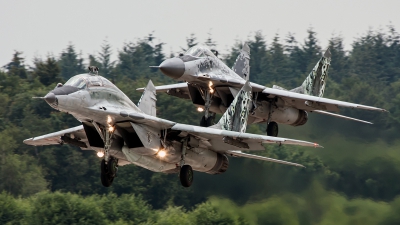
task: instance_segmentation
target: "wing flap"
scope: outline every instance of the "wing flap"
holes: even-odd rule
[[[256,155],[248,154],[244,153],[240,151],[227,151],[228,155],[232,156],[248,158],[254,159],[271,162],[282,164],[295,166],[300,167],[306,168],[303,165],[286,161],[270,158]]]

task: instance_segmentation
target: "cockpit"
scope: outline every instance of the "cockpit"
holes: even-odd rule
[[[214,55],[208,48],[200,46],[196,46],[192,47],[185,52],[184,55],[189,55],[194,57],[201,58],[209,56],[214,56]]]
[[[71,86],[75,87],[79,89],[84,89],[88,87],[104,86],[109,87],[115,87],[111,82],[104,78],[100,76],[95,75],[83,74],[79,74],[81,75],[77,75],[69,79],[64,85]]]
[[[69,79],[64,85],[72,86],[75,87],[79,89],[84,89],[86,87],[86,83],[85,79],[83,79],[81,75],[76,75],[78,76],[75,76]]]

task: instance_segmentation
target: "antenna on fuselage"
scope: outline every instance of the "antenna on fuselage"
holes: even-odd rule
[[[90,74],[98,75],[99,70],[98,67],[94,66],[90,66],[88,67],[89,71],[89,75]]]

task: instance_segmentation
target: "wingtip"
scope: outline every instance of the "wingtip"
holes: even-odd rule
[[[314,147],[317,148],[325,148],[323,146],[318,144],[319,143],[314,143]]]

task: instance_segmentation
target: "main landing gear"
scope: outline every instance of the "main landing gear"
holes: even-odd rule
[[[182,186],[186,187],[190,187],[193,181],[193,171],[191,166],[189,165],[183,165],[180,170],[180,174],[179,175],[180,181],[182,185]]]
[[[182,143],[181,152],[182,153],[180,163],[180,171],[179,176],[181,184],[185,187],[189,187],[192,185],[193,181],[193,171],[191,166],[189,165],[185,165],[185,160],[186,152],[187,148],[188,138],[185,138]]]
[[[111,186],[112,183],[115,177],[118,170],[118,163],[116,159],[112,157],[111,156],[106,165],[106,161],[104,158],[101,162],[101,181],[103,186],[107,187]]]
[[[273,122],[269,122],[266,129],[267,135],[270,136],[277,137],[278,135],[278,125],[277,123],[272,121]]]

